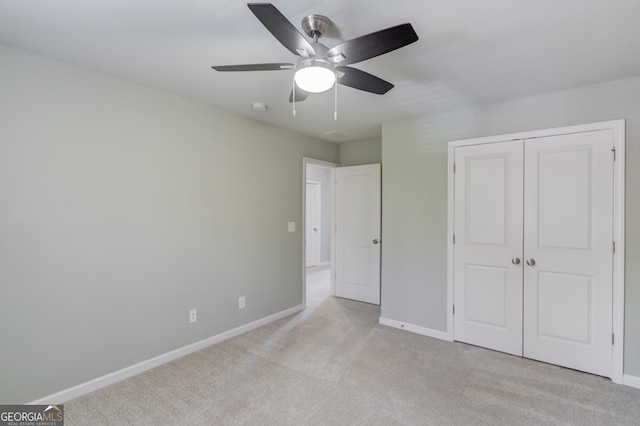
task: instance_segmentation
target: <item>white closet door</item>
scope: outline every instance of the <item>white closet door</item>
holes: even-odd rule
[[[524,356],[543,361],[605,376],[611,376],[612,346],[612,277],[613,181],[612,130],[597,131],[547,137],[525,140],[524,224]]]
[[[521,256],[523,243],[522,228],[523,142],[521,140],[455,148],[455,240],[454,298],[455,310],[454,335],[456,340],[516,355],[522,355],[522,263],[516,264]]]

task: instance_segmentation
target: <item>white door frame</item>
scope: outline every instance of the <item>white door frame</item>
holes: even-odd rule
[[[306,240],[305,236],[306,230],[306,194],[307,172],[307,165],[311,165],[323,167],[329,169],[333,169],[340,166],[338,163],[329,162],[307,157],[303,157],[302,186],[302,217],[301,234],[302,258],[301,262],[302,274],[302,304],[306,310]],[[330,194],[334,194],[335,183],[333,179],[330,179]],[[334,279],[332,274],[331,281],[331,294],[334,294]],[[333,266],[333,240],[334,236],[332,231],[332,247],[331,258],[330,260]],[[333,227],[333,218],[334,214],[332,212],[332,229]]]
[[[453,329],[454,251],[453,237],[455,233],[454,224],[454,151],[456,147],[484,144],[519,139],[529,139],[539,137],[610,129],[613,133],[613,139],[615,160],[614,165],[613,236],[615,244],[615,253],[613,257],[613,330],[615,341],[612,350],[612,373],[611,380],[615,383],[623,384],[624,342],[624,303],[625,229],[625,120],[609,121],[549,129],[470,139],[450,142],[448,146],[448,187],[447,272],[447,340],[454,341]]]

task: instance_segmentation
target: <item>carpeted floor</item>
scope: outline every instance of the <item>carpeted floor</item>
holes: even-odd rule
[[[329,291],[322,274],[329,275],[326,269],[318,268],[308,282],[306,310],[64,404],[66,425],[372,425],[509,424],[640,425],[640,390],[614,384],[607,379],[459,343],[446,342],[378,325],[380,307],[327,296]]]

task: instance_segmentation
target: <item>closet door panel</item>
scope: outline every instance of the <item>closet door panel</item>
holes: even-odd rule
[[[524,222],[524,356],[609,377],[611,371],[612,289],[613,166],[611,130],[598,131],[538,138],[525,141]]]
[[[522,141],[511,141],[490,144],[455,148],[455,241],[454,295],[455,311],[454,330],[455,340],[477,345],[517,355],[522,355],[522,265],[513,263],[511,259],[520,258],[522,250]]]

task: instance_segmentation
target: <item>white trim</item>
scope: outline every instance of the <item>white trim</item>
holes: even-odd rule
[[[337,163],[320,160],[308,157],[303,157],[304,164],[306,170],[306,165],[313,165],[328,168],[333,168],[340,167],[340,164]]]
[[[331,234],[330,255],[331,261],[330,284],[330,295],[335,297],[336,271],[335,265],[336,253],[336,212],[336,167],[330,169],[330,188],[331,206],[330,228]]]
[[[622,384],[627,376],[623,376],[624,352],[624,289],[625,277],[624,272],[625,244],[625,119],[524,132],[448,142],[448,169],[447,256],[447,329],[446,333],[450,340],[454,340],[453,329],[453,317],[452,308],[453,304],[454,278],[454,254],[453,236],[455,232],[453,220],[453,204],[454,196],[453,173],[454,151],[456,147],[475,145],[522,139],[609,129],[613,131],[613,141],[616,152],[616,161],[614,165],[614,193],[613,208],[614,222],[613,237],[616,244],[616,253],[614,257],[613,272],[613,317],[612,330],[615,335],[615,344],[612,349],[612,361],[611,380],[615,383]]]
[[[454,341],[454,335],[453,327],[454,321],[453,310],[454,300],[454,247],[453,240],[455,231],[453,218],[455,213],[454,209],[455,189],[454,180],[455,176],[453,172],[454,164],[454,146],[449,142],[448,147],[447,186],[448,197],[447,206],[447,303],[446,307],[447,323],[446,333],[449,341]]]
[[[453,341],[449,337],[448,333],[443,331],[427,328],[387,318],[381,317],[379,319],[379,324],[411,332],[425,336],[448,341]]]
[[[38,405],[56,403],[61,404],[65,402],[134,376],[156,367],[236,336],[301,311],[304,309],[304,305],[298,305],[293,307],[211,337],[177,349],[119,370],[105,375],[75,386],[28,403]]]
[[[624,292],[625,286],[625,167],[626,157],[625,146],[626,142],[625,129],[626,122],[622,120],[609,122],[614,133],[614,146],[616,150],[616,160],[614,164],[614,183],[613,218],[614,222],[613,237],[616,244],[616,251],[613,261],[613,306],[612,329],[615,336],[615,342],[612,355],[612,374],[611,378],[614,383],[624,383],[624,316],[625,296]]]
[[[640,377],[626,374],[623,375],[622,384],[624,385],[635,388],[640,389]]]
[[[562,127],[529,131],[484,137],[453,141],[449,142],[449,146],[458,147],[463,146],[484,144],[523,139],[530,139],[538,137],[543,137],[574,133],[611,129],[624,129],[625,123],[625,119],[615,120],[602,122],[582,124]]]

